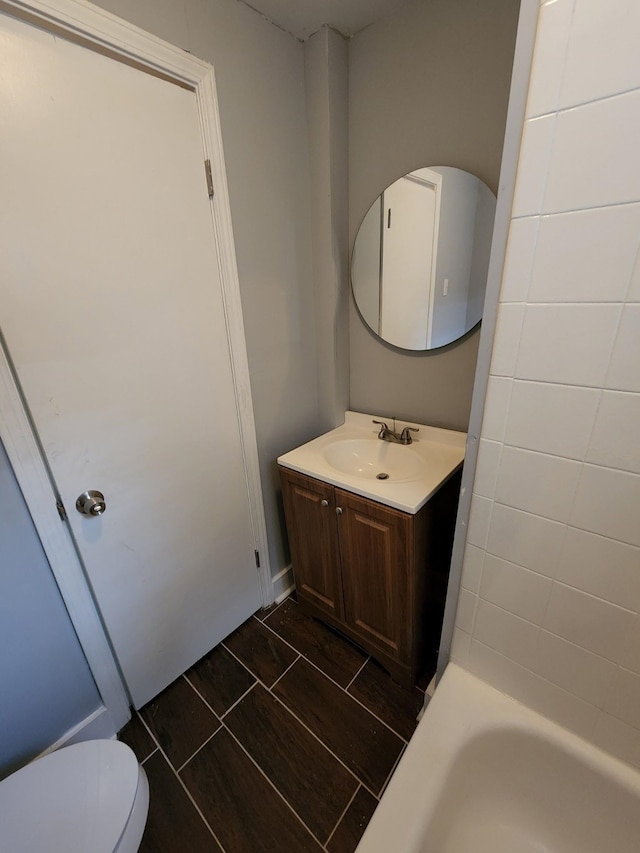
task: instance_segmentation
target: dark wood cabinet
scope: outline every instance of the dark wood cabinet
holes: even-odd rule
[[[338,568],[340,562],[336,523],[334,488],[327,484],[294,472],[280,468],[290,549],[294,559],[296,584],[299,598],[311,602],[315,608],[340,620],[344,618],[344,610],[341,580]]]
[[[371,654],[399,681],[408,686],[413,684],[421,669],[435,665],[442,622],[460,481],[460,471],[448,480],[416,515],[405,513],[280,466],[286,520],[299,603],[307,613],[322,619],[348,636]]]

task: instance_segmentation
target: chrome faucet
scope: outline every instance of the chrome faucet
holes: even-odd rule
[[[412,442],[411,432],[418,432],[420,429],[407,426],[405,426],[399,434],[395,429],[395,417],[394,420],[394,429],[390,429],[386,423],[381,421],[375,420],[371,421],[375,424],[380,425],[380,429],[378,435],[379,439],[392,443],[399,443],[403,445],[410,445]]]

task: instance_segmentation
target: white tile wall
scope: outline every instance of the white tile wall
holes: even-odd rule
[[[499,467],[499,461],[503,446],[501,442],[493,441],[483,438],[480,442],[476,467],[474,489],[477,494],[491,499],[494,495]]]
[[[546,216],[541,218],[527,299],[531,302],[615,302],[624,300],[630,284],[640,236],[640,204],[627,204]],[[512,261],[513,277],[516,277],[517,265]],[[525,261],[524,268],[529,272],[529,264]],[[516,222],[531,222],[530,218]]]
[[[524,381],[516,381],[513,386],[504,438],[506,443],[513,446],[572,459],[583,459],[589,443],[601,395],[598,389]]]
[[[640,88],[631,92],[592,102],[558,114],[545,189],[542,213],[566,211],[637,201],[640,196],[640,160],[637,156],[637,129],[640,118]],[[538,157],[546,156],[539,141]],[[542,212],[529,206],[528,213]],[[532,121],[552,121],[549,117]]]
[[[541,516],[559,521],[567,521],[582,467],[579,462],[560,457],[523,450],[505,445],[501,455],[495,492],[495,501]]]
[[[602,395],[598,413],[592,433],[586,458],[587,461],[600,465],[616,468],[640,474],[640,395],[636,393],[629,393],[605,391]]]
[[[516,182],[513,206],[513,217],[539,214],[542,210],[542,203],[556,119],[555,114],[529,120],[525,123],[520,154],[520,165]]]
[[[493,508],[486,546],[487,552],[505,559],[549,577],[554,577],[565,533],[565,526],[555,521],[540,517],[528,512],[524,512],[496,503]]]
[[[465,551],[461,582],[463,588],[475,594],[479,593],[483,562],[485,553],[484,550],[468,543]]]
[[[640,547],[640,475],[629,473],[623,471],[584,464],[570,519],[572,526],[587,530]]]
[[[625,640],[632,627],[634,614],[630,611],[617,606],[577,589],[556,582],[553,587],[546,612],[542,623],[545,629],[605,658],[615,661],[620,659],[625,647]]]
[[[640,729],[640,676],[623,668],[618,668],[607,704],[606,709],[610,714],[636,728]]]
[[[640,29],[640,4],[635,0],[618,0],[607,2],[600,0],[581,0],[576,4],[564,77],[562,84],[561,106],[566,107],[640,87],[640,70],[637,59],[638,45],[638,33]]]
[[[560,91],[566,59],[567,42],[569,37],[573,7],[573,2],[546,2],[541,6],[535,51],[526,112],[527,117],[534,117],[555,111],[558,107]]]
[[[491,366],[491,373],[495,376],[514,376],[518,354],[518,350],[525,310],[524,304],[515,303],[502,303],[499,309],[493,347]]]
[[[510,659],[528,668],[532,667],[535,660],[539,629],[536,625],[484,600],[479,599],[473,632],[473,636],[480,642],[499,652],[508,649]]]
[[[535,624],[540,624],[544,617],[553,581],[547,577],[491,555],[487,554],[484,561],[479,592],[483,599]]]
[[[610,354],[619,322],[621,310],[619,304],[572,304],[529,304],[526,308],[515,377],[519,378],[576,385],[601,387],[604,381]]]
[[[617,540],[603,537],[584,530],[568,527],[565,535],[555,576],[557,580],[610,602],[637,611],[640,607],[640,549],[628,545]]]
[[[573,644],[546,631],[540,631],[535,667],[537,673],[557,685],[563,687],[572,693],[599,708],[603,708],[607,701],[617,668],[615,664],[608,660],[590,652],[578,645]]]
[[[540,217],[525,217],[514,220],[511,226],[505,260],[501,296],[503,302],[522,302],[526,300],[528,291],[532,264],[537,240]]]
[[[455,659],[487,681],[640,768],[640,254],[640,52],[637,46],[640,4],[635,0],[553,0],[542,2],[488,389],[454,649]]]
[[[485,412],[483,424],[483,437],[503,442],[507,417],[509,410],[511,389],[513,384],[511,379],[499,376],[490,376],[487,389]]]
[[[606,381],[606,388],[640,392],[640,372],[638,368],[640,361],[640,305],[627,303],[624,307],[610,363]]]

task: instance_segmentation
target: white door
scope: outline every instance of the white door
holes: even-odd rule
[[[245,474],[210,204],[205,178],[199,114],[194,93],[3,15],[0,25],[0,323],[13,364],[81,558],[134,704],[143,705],[261,605]],[[89,488],[105,493],[106,512],[89,518],[76,511],[76,497]]]

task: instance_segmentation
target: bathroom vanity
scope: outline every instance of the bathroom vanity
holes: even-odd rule
[[[382,441],[372,416],[347,411],[344,425],[278,458],[298,600],[303,610],[342,632],[376,658],[399,682],[412,687],[421,669],[435,662],[443,614],[466,434],[403,422],[395,425],[398,434],[406,426],[419,429],[408,446]]]

